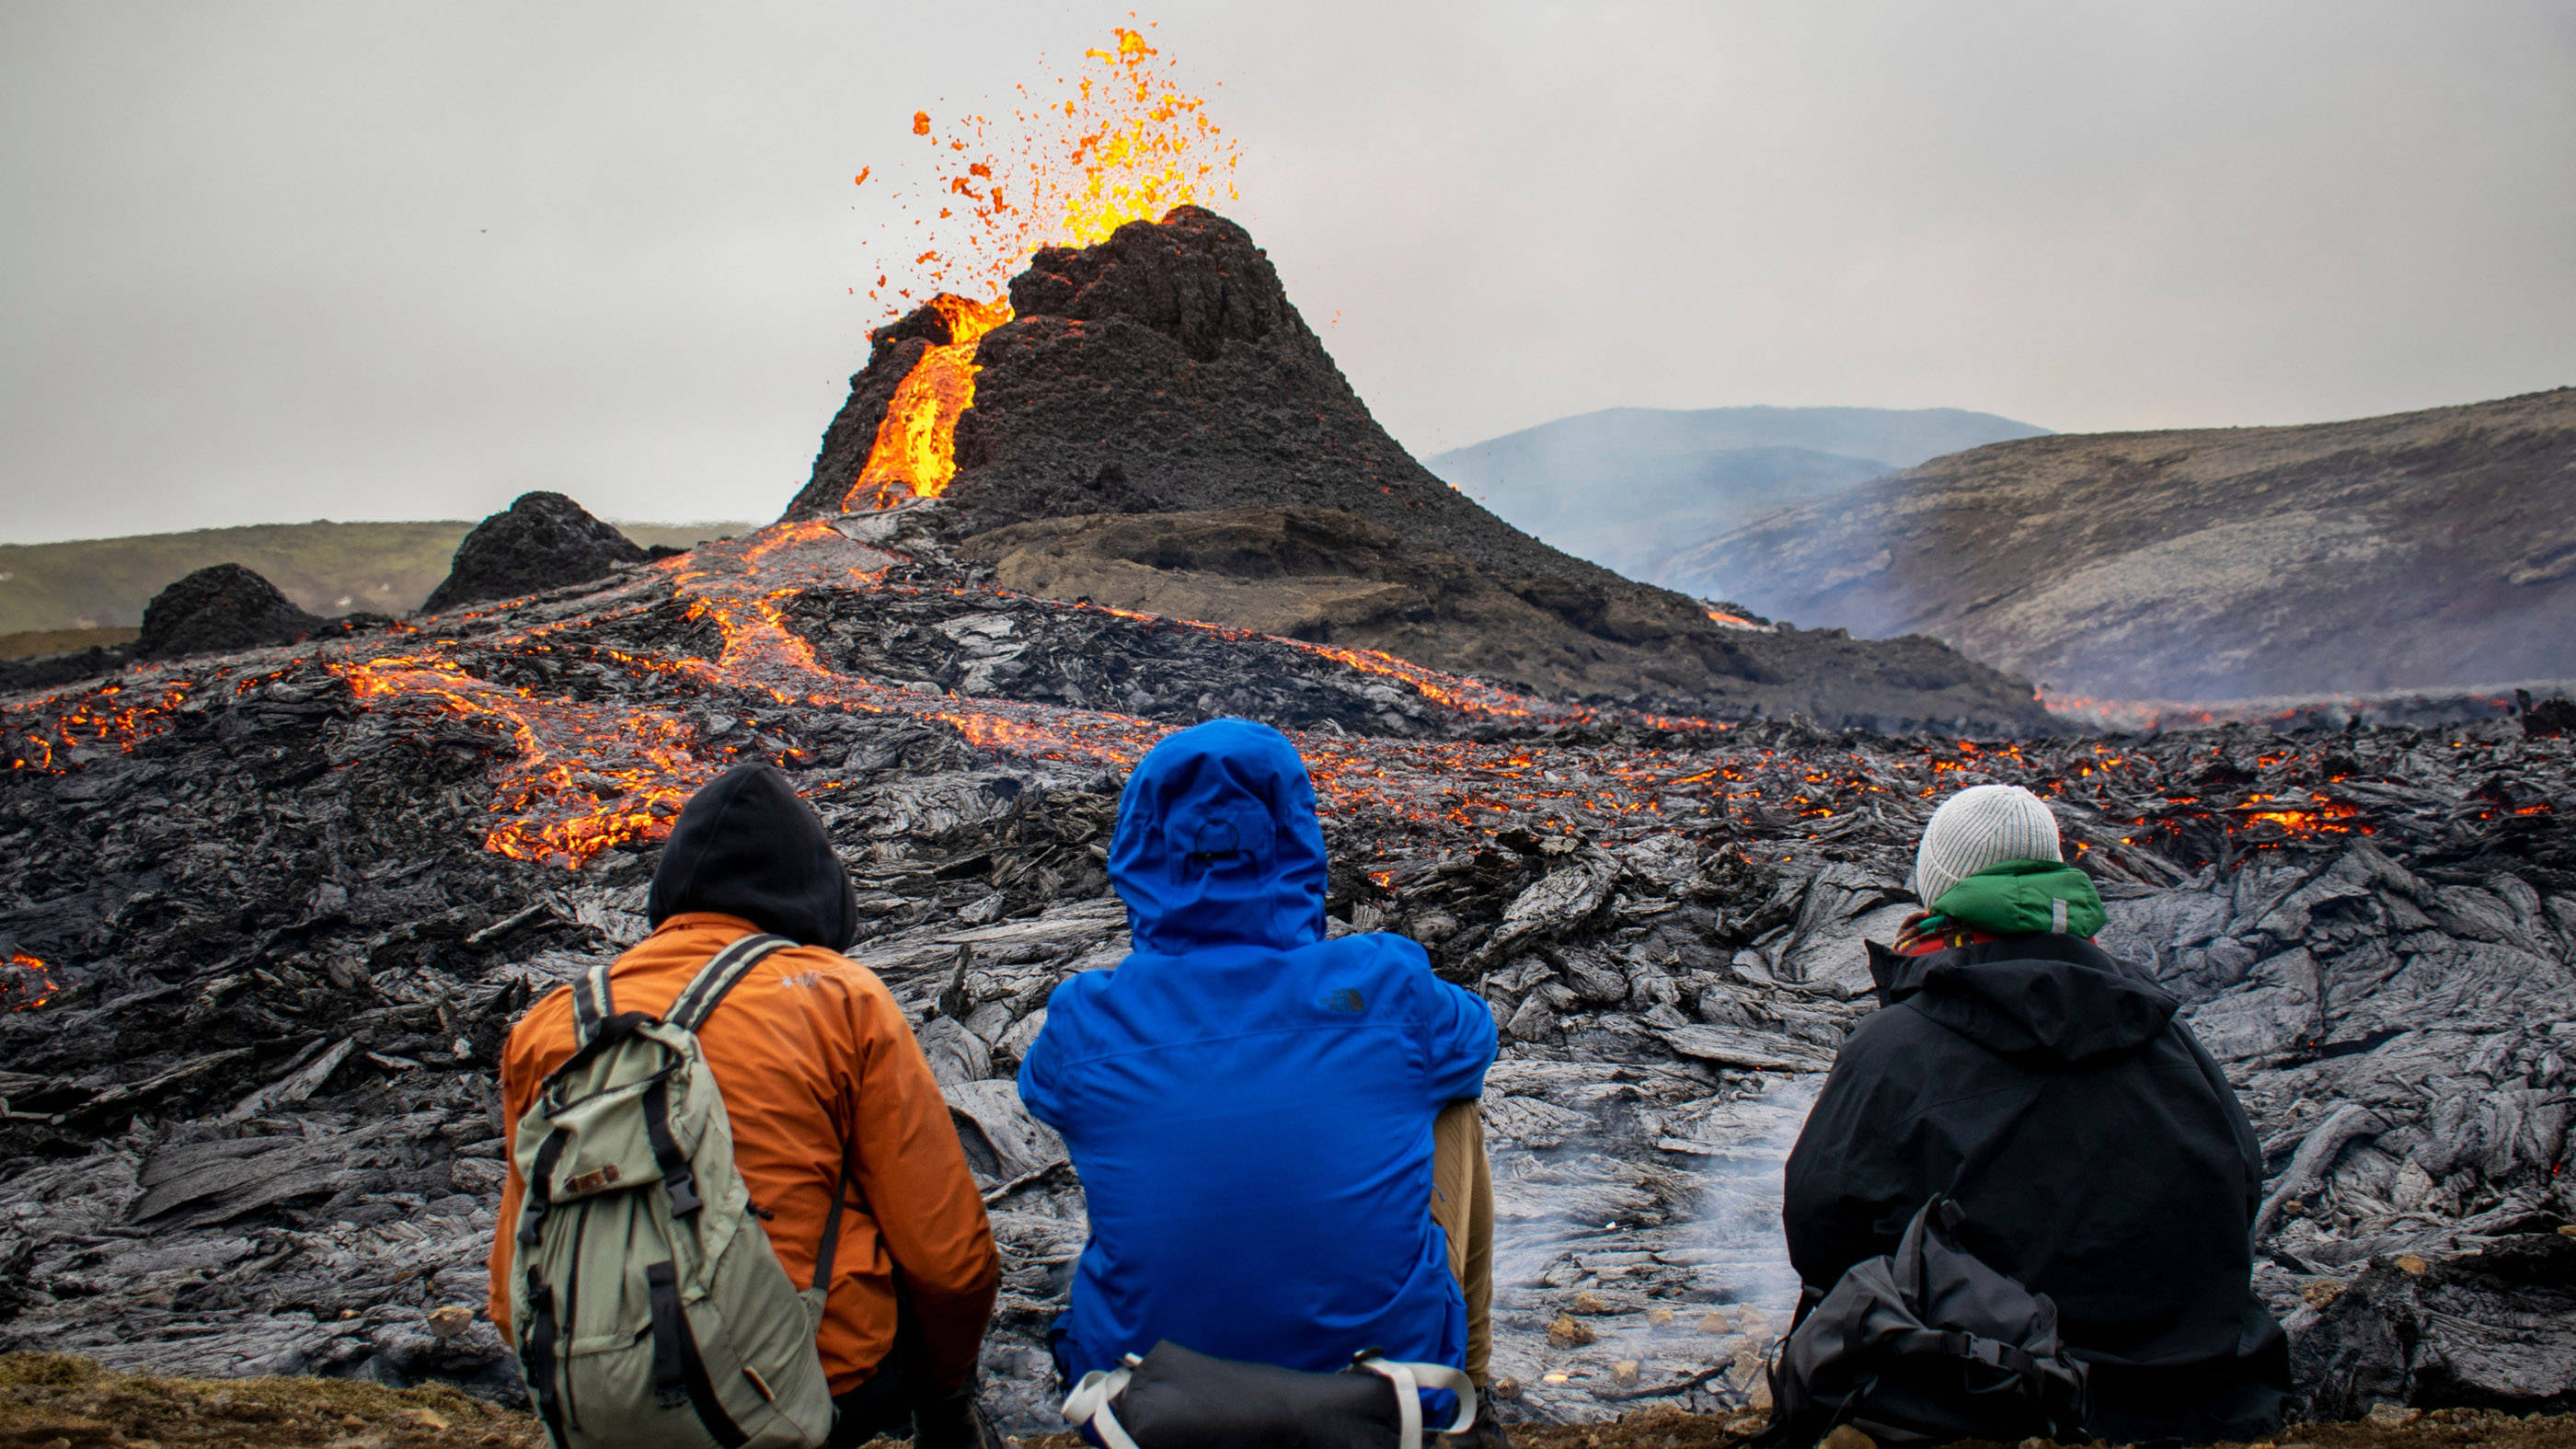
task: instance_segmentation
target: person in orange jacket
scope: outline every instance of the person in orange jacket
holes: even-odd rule
[[[753,932],[770,932],[800,943],[767,956],[733,989],[697,1035],[730,1117],[736,1164],[790,1282],[809,1282],[847,1153],[855,1182],[842,1224],[817,1345],[837,1409],[831,1444],[852,1446],[911,1424],[920,1449],[999,1444],[974,1402],[974,1374],[1000,1273],[987,1217],[939,1088],[901,1010],[876,975],[839,954],[856,937],[856,896],[820,820],[773,767],[750,763],[730,770],[692,796],[664,847],[648,898],[652,935],[617,959],[610,976],[621,1009],[660,1014],[719,949]],[[546,1079],[576,1049],[571,990],[563,987],[537,1002],[513,1029],[502,1058],[505,1119],[515,1128]],[[509,1280],[524,1184],[514,1162],[506,1178],[490,1260],[490,1318],[508,1337]]]

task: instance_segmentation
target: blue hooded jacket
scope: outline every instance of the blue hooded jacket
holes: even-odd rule
[[[1091,1230],[1056,1337],[1060,1365],[1073,1378],[1165,1339],[1202,1353],[1311,1371],[1337,1370],[1372,1346],[1397,1359],[1464,1364],[1465,1312],[1441,1230],[1430,1218],[1434,1118],[1445,1103],[1479,1095],[1497,1035],[1484,1001],[1435,977],[1419,944],[1391,933],[1324,939],[1327,864],[1311,780],[1293,745],[1273,728],[1223,719],[1173,734],[1151,751],[1127,784],[1111,848],[1110,875],[1128,907],[1135,949],[1115,970],[1086,972],[1060,984],[1018,1077],[1028,1110],[1064,1134],[1087,1195]]]

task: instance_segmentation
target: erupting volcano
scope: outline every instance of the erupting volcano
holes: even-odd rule
[[[645,932],[652,844],[697,785],[737,760],[775,763],[816,806],[858,885],[853,953],[916,1024],[986,1197],[1006,1262],[984,1371],[993,1406],[1015,1433],[1054,1429],[1042,1333],[1085,1232],[1063,1146],[1021,1110],[1010,1076],[1069,973],[1117,963],[1128,947],[1105,860],[1126,769],[1169,728],[1226,714],[1287,729],[1326,803],[1332,930],[1400,930],[1481,993],[1506,1039],[1486,1085],[1501,1225],[1496,1366],[1521,1417],[1598,1418],[1640,1401],[1739,1409],[1793,1298],[1778,1240],[1778,1154],[1869,993],[1866,941],[1916,909],[1905,884],[1916,835],[1960,783],[2023,783],[2051,799],[2071,854],[2108,900],[2105,942],[2182,1001],[2244,1096],[2276,1172],[2257,1285],[2290,1321],[2311,1408],[2348,1411],[2427,1355],[2490,1403],[2535,1406],[2532,1362],[2576,1362],[2576,1328],[2539,1311],[2569,1208],[2566,1022],[2576,1015],[2576,754],[2557,726],[2054,733],[2025,686],[1923,639],[1878,643],[1772,624],[1631,582],[1513,532],[1415,464],[1371,418],[1242,229],[1209,210],[1228,172],[1203,108],[1155,79],[1135,31],[1093,58],[1127,88],[1077,96],[1054,180],[943,142],[992,251],[925,266],[939,289],[873,336],[873,349],[786,519],[757,533],[603,579],[0,699],[0,1346],[86,1352],[122,1366],[451,1380],[506,1398],[507,1348],[473,1313],[502,1169],[492,1064],[511,1021],[535,997]],[[2502,1347],[2460,1326],[2510,1320],[2533,1342]],[[1551,1342],[1548,1325],[1583,1314],[1589,1336]]]
[[[838,502],[840,512],[885,508],[907,497],[938,497],[955,475],[954,436],[959,417],[974,404],[977,343],[1014,316],[1002,293],[1012,274],[1041,247],[1095,245],[1131,221],[1159,219],[1173,208],[1233,198],[1234,150],[1205,112],[1205,101],[1180,89],[1166,60],[1138,30],[1118,27],[1113,47],[1085,51],[1083,70],[1058,95],[1039,103],[1022,87],[1008,142],[997,155],[989,146],[992,127],[983,116],[968,116],[956,136],[937,135],[928,112],[915,112],[913,131],[933,144],[933,181],[921,197],[903,197],[909,211],[935,210],[945,242],[913,258],[909,268],[930,283],[984,287],[991,294],[980,300],[943,290],[926,298],[917,314],[926,346],[908,361],[885,407],[857,477]],[[890,285],[882,274],[869,299],[913,298],[911,285]]]

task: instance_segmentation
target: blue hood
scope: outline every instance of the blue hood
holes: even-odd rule
[[[1323,939],[1328,866],[1311,779],[1293,744],[1275,729],[1249,721],[1223,718],[1174,733],[1159,743],[1136,768],[1124,792],[1108,864],[1111,878],[1128,911],[1136,949],[1167,955],[1233,944],[1289,950]]]

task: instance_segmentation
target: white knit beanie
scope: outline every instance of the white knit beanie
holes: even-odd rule
[[[1961,881],[1979,871],[2007,860],[2062,860],[2058,826],[2046,804],[2033,793],[2016,785],[1986,784],[1962,789],[1941,804],[1928,824],[1918,847],[1914,890],[1926,909]]]

